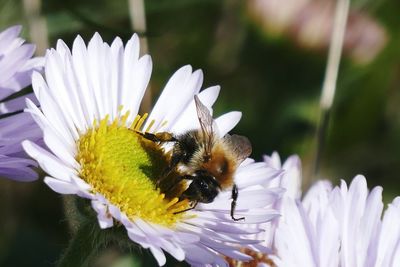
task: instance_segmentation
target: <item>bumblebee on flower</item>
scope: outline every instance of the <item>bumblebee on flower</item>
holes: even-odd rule
[[[179,192],[187,195],[181,198],[179,193],[169,194],[156,186],[158,179],[168,170],[182,174],[182,170],[172,164],[173,152],[179,142],[167,142],[161,145],[144,137],[145,132],[154,135],[165,132],[177,137],[192,131],[205,131],[205,127],[213,127],[212,133],[222,139],[237,124],[241,116],[241,112],[230,112],[215,119],[212,118],[212,106],[219,94],[219,86],[214,86],[200,91],[204,74],[199,70],[193,72],[190,66],[181,67],[169,80],[148,117],[138,115],[139,107],[150,78],[152,63],[150,56],[139,57],[139,39],[134,34],[124,49],[121,39],[116,38],[110,46],[102,41],[100,35],[94,34],[87,47],[79,35],[75,40],[71,51],[61,40],[57,44],[57,48],[47,51],[44,76],[34,72],[33,79],[34,92],[40,103],[41,110],[28,99],[26,111],[30,113],[42,130],[48,150],[28,141],[23,143],[25,150],[48,174],[44,181],[53,190],[62,194],[74,194],[90,200],[101,228],[110,228],[117,222],[125,227],[131,240],[150,250],[160,266],[166,262],[164,250],[180,261],[184,260],[194,265],[226,265],[223,255],[244,261],[249,260],[249,256],[240,252],[242,246],[256,249],[255,242],[250,237],[263,230],[258,225],[278,216],[272,205],[280,194],[261,185],[278,176],[279,172],[271,169],[267,164],[255,162],[247,157],[250,153],[243,151],[234,172],[233,179],[239,197],[231,209],[232,190],[218,190],[211,203],[199,203],[193,207],[190,188],[203,188],[196,177]],[[232,209],[235,216],[246,218],[238,222],[232,219]],[[176,164],[183,165],[184,160],[182,156]],[[203,124],[205,117],[213,123]],[[199,109],[207,115],[199,117]],[[198,177],[198,172],[189,174]]]

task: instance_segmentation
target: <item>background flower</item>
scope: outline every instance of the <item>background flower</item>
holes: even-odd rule
[[[369,191],[367,185],[365,177],[360,175],[356,176],[348,187],[345,181],[341,181],[340,186],[333,187],[330,181],[323,180],[317,181],[301,198],[301,191],[299,186],[302,182],[300,159],[296,156],[290,156],[282,166],[278,153],[274,152],[271,156],[265,156],[265,162],[269,165],[285,171],[279,177],[270,183],[280,184],[286,191],[281,199],[277,200],[275,206],[280,211],[281,216],[266,224],[266,232],[259,234],[272,249],[264,254],[245,251],[256,258],[250,264],[240,263],[244,266],[256,266],[285,267],[298,266],[299,262],[306,266],[324,267],[375,266],[393,267],[399,265],[400,216],[399,197],[395,198],[383,214],[382,188],[378,186]]]
[[[280,207],[282,216],[279,220],[273,239],[274,253],[277,257],[271,256],[276,266],[298,266],[299,261],[306,266],[334,267],[367,266],[398,266],[400,257],[399,243],[400,237],[400,216],[399,197],[391,203],[383,214],[382,187],[374,187],[369,193],[365,177],[359,175],[354,178],[348,188],[345,181],[341,181],[340,186],[333,188],[329,181],[319,181],[312,186],[302,200],[296,198],[289,194],[284,196]]]
[[[28,158],[22,149],[21,142],[26,139],[37,141],[41,140],[41,134],[40,130],[34,123],[31,117],[27,114],[21,113],[13,115],[15,113],[21,112],[25,106],[25,97],[35,99],[33,94],[23,95],[15,95],[18,91],[31,84],[31,75],[34,70],[40,70],[42,65],[42,58],[32,58],[35,50],[35,46],[27,43],[19,36],[22,26],[15,26],[7,29],[0,33],[0,114],[1,118],[0,123],[0,176],[20,181],[29,181],[37,179],[37,174],[32,168],[37,164]]]

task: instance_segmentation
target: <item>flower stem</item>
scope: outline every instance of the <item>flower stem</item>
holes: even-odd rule
[[[83,222],[77,230],[64,253],[58,262],[57,267],[69,267],[74,266],[85,267],[90,266],[90,263],[94,256],[96,256],[101,248],[104,246],[104,242],[101,237],[101,230],[95,222],[88,220]]]
[[[329,51],[325,75],[320,102],[320,120],[318,126],[317,133],[316,150],[314,162],[314,181],[319,174],[320,165],[328,127],[329,125],[330,113],[336,91],[337,79],[342,51],[344,38],[346,30],[347,19],[350,5],[350,0],[338,0],[336,6],[333,31]],[[312,181],[309,181],[310,184]]]
[[[127,236],[124,228],[119,226],[118,225],[108,229],[101,229],[98,224],[95,214],[86,211],[87,205],[83,202],[76,201],[77,209],[84,212],[79,215],[79,223],[73,227],[76,227],[68,246],[59,260],[56,267],[72,267],[70,266],[84,267],[93,266],[96,261],[99,254],[104,252],[104,250],[110,247],[116,247],[121,252],[131,252],[138,248]]]
[[[70,232],[73,234],[78,230],[81,216],[80,215],[78,209],[77,211],[76,202],[76,196],[72,195],[64,195],[62,199],[63,200],[63,204],[65,216],[67,220]]]
[[[46,54],[46,49],[49,48],[48,33],[48,29],[46,20],[44,15],[41,14],[42,0],[24,0],[23,5],[27,21],[29,25],[29,32],[32,43],[36,44],[36,54],[42,56]]]

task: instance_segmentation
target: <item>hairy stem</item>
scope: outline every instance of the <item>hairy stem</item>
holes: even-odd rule
[[[64,253],[58,262],[57,267],[69,267],[73,266],[86,267],[90,266],[90,263],[94,256],[96,256],[101,248],[104,246],[104,241],[101,237],[101,230],[95,222],[89,220],[82,223],[74,235]]]

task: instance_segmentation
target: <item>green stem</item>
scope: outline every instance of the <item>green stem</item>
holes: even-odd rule
[[[88,267],[93,257],[97,255],[99,251],[104,245],[104,241],[101,235],[101,230],[95,222],[89,220],[82,223],[71,240],[67,248],[62,256],[58,262],[57,267]]]
[[[79,227],[81,219],[81,216],[76,206],[76,196],[72,195],[64,195],[62,199],[63,200],[63,204],[65,216],[66,217],[71,234],[75,234]]]

